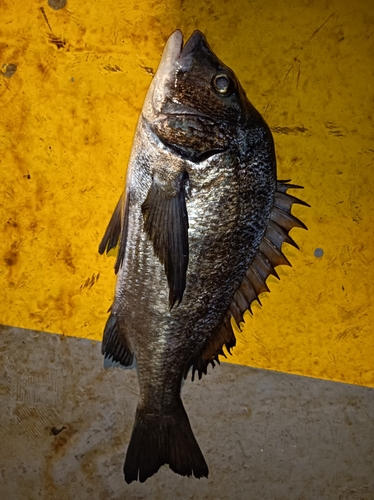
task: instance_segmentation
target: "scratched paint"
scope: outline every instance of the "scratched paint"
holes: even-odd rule
[[[188,35],[196,28],[205,32],[214,50],[236,72],[249,97],[271,126],[276,144],[279,176],[305,186],[303,196],[313,207],[307,211],[297,206],[294,213],[305,219],[310,231],[292,231],[302,250],[285,249],[293,267],[280,269],[281,281],[267,280],[272,293],[261,296],[262,307],[255,305],[253,318],[248,312],[231,362],[365,385],[373,386],[371,319],[374,313],[372,301],[374,274],[372,263],[374,243],[372,227],[374,186],[371,106],[374,95],[372,56],[374,15],[369,0],[320,2],[262,1],[226,3],[219,1],[196,2],[128,1],[124,10],[122,2],[71,2],[56,10],[47,1],[27,4],[18,0],[3,6],[0,46],[0,167],[2,175],[0,211],[3,236],[0,242],[1,323],[100,340],[114,286],[114,255],[100,259],[96,249],[115,203],[121,193],[136,120],[168,35],[178,26]]]

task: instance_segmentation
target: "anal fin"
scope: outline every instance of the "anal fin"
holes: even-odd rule
[[[134,357],[128,346],[124,337],[120,333],[118,328],[117,317],[112,311],[105,326],[101,351],[105,358],[110,359],[110,358],[124,366],[130,366],[133,362]]]

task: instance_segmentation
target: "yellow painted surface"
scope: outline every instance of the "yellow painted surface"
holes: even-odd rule
[[[274,132],[280,176],[305,186],[302,196],[313,208],[296,207],[295,212],[308,225],[309,231],[292,231],[302,250],[285,249],[294,268],[280,268],[281,282],[269,278],[271,293],[262,297],[263,308],[254,306],[254,316],[247,315],[243,332],[238,333],[238,346],[230,362],[370,386],[374,386],[374,336],[373,205],[374,11],[371,0],[292,1],[170,1],[127,1],[81,2],[70,0],[63,9],[53,10],[46,1],[0,1],[1,20],[0,27],[0,217],[2,232],[0,244],[0,323],[100,340],[114,290],[113,256],[99,257],[96,249],[121,192],[134,129],[151,76],[158,64],[165,39],[177,27],[189,36],[196,27],[204,32],[216,53],[236,72],[253,104],[262,112]],[[323,257],[314,257],[315,248],[323,249]]]

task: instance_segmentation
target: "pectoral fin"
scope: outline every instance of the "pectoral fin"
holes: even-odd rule
[[[189,256],[188,233],[188,217],[186,203],[186,185],[188,181],[188,175],[183,173],[178,176],[173,187],[170,191],[166,191],[162,185],[154,179],[147,196],[142,206],[142,210],[144,221],[144,230],[152,243],[155,254],[164,266],[169,288],[169,304],[171,309],[175,303],[179,305],[182,299],[186,284],[186,276]]]

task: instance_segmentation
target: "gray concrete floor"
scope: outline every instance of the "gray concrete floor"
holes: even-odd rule
[[[209,479],[181,478],[165,466],[144,484],[124,482],[122,471],[125,451],[131,431],[137,399],[138,389],[135,372],[117,368],[104,369],[99,343],[1,326],[0,338],[0,499],[12,500],[97,499],[178,499],[313,500],[327,499],[346,500],[374,500],[374,390],[366,388],[225,364],[212,370],[200,381],[186,382],[183,389],[183,399],[193,429],[210,468]]]

